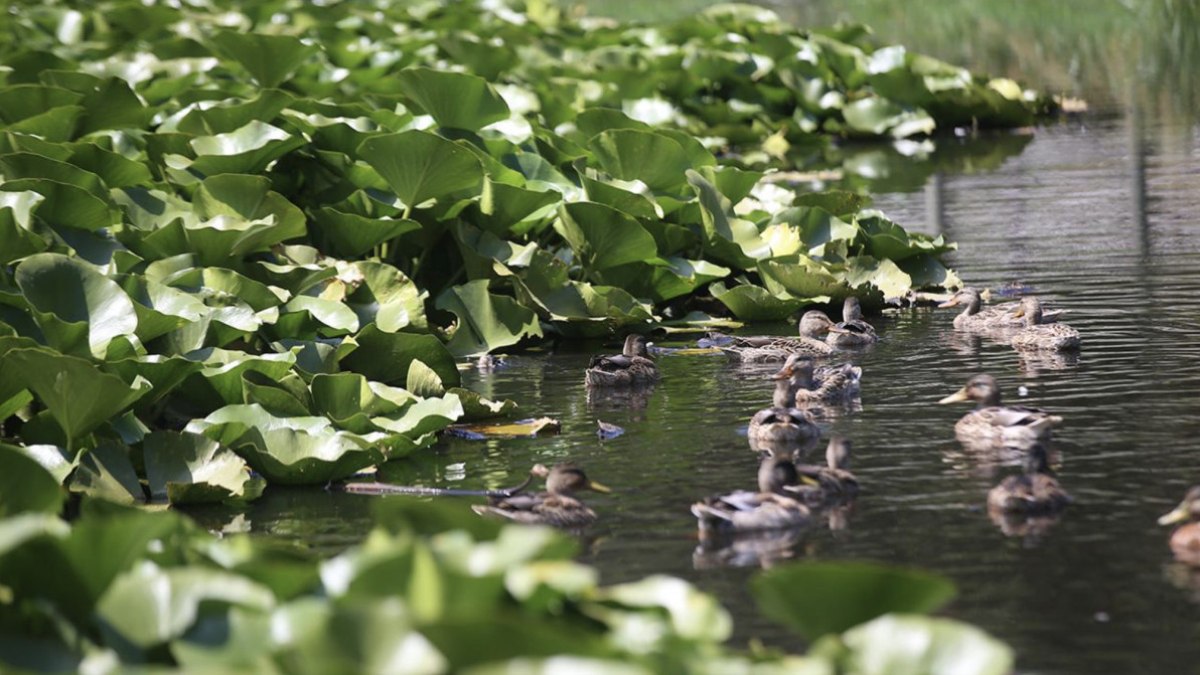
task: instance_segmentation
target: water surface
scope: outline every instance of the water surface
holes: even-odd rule
[[[795,560],[861,559],[924,567],[950,576],[961,590],[946,614],[977,624],[1015,647],[1022,672],[1185,672],[1200,660],[1200,575],[1173,563],[1156,519],[1200,479],[1200,344],[1200,146],[1192,128],[1152,127],[1142,133],[1121,119],[1077,121],[1038,130],[1025,150],[992,172],[935,176],[917,192],[878,195],[875,204],[897,221],[917,230],[944,233],[961,247],[949,260],[967,282],[984,287],[1019,281],[1070,313],[1065,318],[1085,336],[1078,360],[1023,359],[1007,346],[954,333],[951,310],[907,309],[872,317],[885,339],[873,349],[847,356],[865,369],[861,410],[835,418],[827,430],[852,438],[863,493],[836,531],[821,522],[785,550]],[[572,459],[619,493],[588,498],[602,518],[584,542],[583,560],[597,566],[608,584],[663,573],[681,576],[716,595],[734,615],[738,645],[754,636],[795,651],[805,647],[796,637],[759,617],[747,590],[754,556],[699,550],[689,504],[708,494],[753,486],[757,460],[743,435],[747,419],[771,399],[767,371],[739,369],[719,357],[671,356],[660,358],[663,380],[647,398],[588,398],[581,377],[590,352],[607,345],[565,344],[552,354],[515,356],[493,373],[468,372],[465,384],[492,397],[517,399],[526,413],[561,419],[560,436],[485,442],[444,441],[432,452],[387,470],[395,482],[468,488],[511,486],[534,463]],[[1060,480],[1077,500],[1057,524],[1020,536],[1006,536],[982,509],[987,490],[1017,468],[1015,458],[967,452],[953,438],[953,423],[967,409],[934,404],[981,370],[997,376],[1007,398],[1049,408],[1066,419],[1054,446]],[[272,490],[245,515],[251,529],[297,539],[327,552],[358,541],[370,524],[368,498],[309,491]],[[626,428],[624,436],[603,442],[595,435],[597,418]],[[789,333],[790,325],[755,327],[758,331]]]

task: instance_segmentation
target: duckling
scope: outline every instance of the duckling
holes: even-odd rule
[[[582,469],[570,463],[559,463],[548,469],[544,464],[535,464],[530,474],[546,479],[546,491],[539,493],[524,493],[493,500],[489,505],[473,505],[472,510],[481,515],[492,515],[527,524],[544,524],[566,528],[579,528],[591,524],[597,517],[594,511],[573,496],[574,492],[585,490],[607,493],[611,491],[608,487],[589,479]]]
[[[735,360],[748,363],[756,363],[785,360],[789,355],[825,356],[833,353],[834,347],[822,340],[831,331],[841,331],[825,313],[818,310],[810,310],[803,315],[798,325],[799,337],[765,336],[731,336],[715,333],[709,335],[709,343],[719,344],[723,353]]]
[[[810,506],[814,505],[814,498],[818,504],[850,500],[857,495],[859,488],[858,479],[849,470],[850,463],[851,441],[840,436],[832,436],[826,450],[826,465],[798,465],[796,470],[801,479],[807,479],[816,483],[816,490],[809,493],[805,500]]]
[[[987,501],[989,510],[1004,513],[1017,513],[1031,515],[1042,515],[1056,512],[1066,507],[1072,500],[1066,491],[1062,489],[1058,482],[1050,473],[1045,447],[1039,443],[1032,446],[1027,453],[1023,474],[1008,477],[989,491]]]
[[[830,331],[826,337],[827,344],[840,347],[852,347],[873,344],[878,341],[878,336],[873,326],[863,319],[860,301],[855,296],[848,296],[845,300],[843,306],[843,321],[836,324],[837,331]]]
[[[811,413],[795,408],[795,390],[790,371],[781,370],[773,376],[776,384],[773,399],[773,407],[760,410],[752,417],[748,429],[748,437],[753,447],[758,444],[804,443],[812,441],[819,437],[820,433]]]
[[[649,384],[658,380],[660,376],[656,365],[649,355],[648,348],[649,344],[643,336],[636,334],[631,334],[626,337],[622,355],[604,356],[593,356],[585,373],[585,384],[590,387],[633,386]]]
[[[711,497],[692,505],[691,511],[697,518],[702,535],[718,532],[731,533],[800,527],[810,523],[812,513],[807,506],[787,494],[789,485],[796,485],[799,481],[794,464],[784,456],[769,456],[760,465],[758,476],[759,492],[740,491],[717,497]]]
[[[1188,490],[1183,500],[1175,509],[1158,519],[1159,525],[1169,525],[1182,522],[1190,521],[1178,528],[1173,532],[1169,541],[1169,545],[1175,556],[1179,561],[1193,566],[1200,566],[1200,517],[1200,486],[1194,486]]]
[[[781,371],[789,374],[794,392],[794,406],[801,407],[841,401],[853,398],[859,394],[862,374],[862,369],[849,363],[815,368],[810,360],[794,355],[789,357]]]
[[[1000,390],[994,378],[987,374],[978,374],[969,379],[965,386],[957,392],[940,400],[939,404],[967,401],[978,402],[977,408],[963,416],[955,425],[956,437],[965,444],[973,445],[982,443],[990,445],[1027,447],[1039,440],[1049,440],[1053,426],[1062,423],[1062,418],[1039,409],[1020,406],[1002,406]]]
[[[1011,346],[1020,351],[1066,351],[1077,350],[1080,345],[1080,335],[1077,330],[1063,323],[1042,324],[1043,311],[1039,300],[1032,296],[1025,296],[1013,316],[1023,319],[1024,327],[1011,337]]]

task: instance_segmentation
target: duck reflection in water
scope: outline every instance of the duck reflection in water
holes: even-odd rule
[[[1006,536],[1025,536],[1027,544],[1035,544],[1058,520],[1059,515],[1072,501],[1070,495],[1061,487],[1049,468],[1048,454],[1045,446],[1039,443],[1032,446],[1026,454],[1023,473],[1006,478],[989,492],[987,502],[989,516]]]
[[[640,420],[656,387],[655,383],[651,382],[643,384],[621,387],[586,387],[586,406],[594,412],[626,410],[635,412],[630,419]]]
[[[1066,352],[1044,351],[1043,350],[1018,352],[1018,367],[1023,377],[1034,378],[1044,373],[1071,369],[1078,365],[1080,357],[1078,352],[1070,351]]]

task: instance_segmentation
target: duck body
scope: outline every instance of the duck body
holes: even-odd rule
[[[834,347],[825,341],[825,335],[837,327],[825,313],[812,309],[804,314],[798,324],[798,337],[764,336],[729,336],[718,334],[710,335],[710,341],[724,343],[721,347],[722,352],[734,360],[749,363],[757,363],[783,361],[793,355],[814,357],[825,356],[833,353]]]
[[[1079,349],[1081,341],[1079,331],[1063,323],[1043,324],[1043,313],[1039,301],[1033,297],[1022,298],[1019,308],[1013,314],[1024,321],[1024,326],[1011,337],[1011,346],[1019,351],[1069,351]]]
[[[987,502],[989,510],[1010,514],[1043,515],[1055,513],[1063,509],[1071,502],[1071,498],[1049,471],[1046,451],[1043,445],[1037,444],[1030,449],[1026,457],[1025,474],[1010,476],[989,491]]]
[[[826,465],[796,465],[796,471],[801,480],[811,484],[804,493],[805,501],[809,506],[820,505],[849,501],[855,498],[859,491],[859,483],[857,477],[849,470],[851,441],[839,436],[833,436],[826,449]]]
[[[649,355],[647,343],[643,336],[631,334],[627,336],[622,354],[610,356],[593,356],[585,372],[585,384],[589,387],[623,387],[646,385],[657,381],[660,375],[656,365]]]
[[[763,460],[759,470],[759,492],[742,490],[720,496],[708,498],[693,505],[690,510],[697,518],[701,533],[737,533],[801,527],[810,523],[812,515],[810,509],[802,502],[786,494],[789,485],[796,485],[799,481],[794,464],[788,459],[772,456]]]
[[[1183,500],[1175,509],[1161,517],[1158,521],[1160,525],[1169,525],[1182,522],[1191,521],[1175,529],[1169,540],[1169,546],[1177,560],[1192,566],[1200,567],[1200,486],[1195,486],[1190,489]]]
[[[826,337],[826,343],[836,347],[855,347],[873,344],[878,341],[878,336],[873,326],[863,319],[861,305],[858,299],[853,296],[848,296],[845,300],[843,306],[843,320],[835,325],[838,330],[831,330]]]
[[[769,444],[804,443],[814,440],[820,436],[820,430],[815,423],[811,414],[806,411],[792,407],[773,407],[758,411],[751,419],[748,429],[748,437],[752,442]]]
[[[575,491],[588,490],[605,493],[610,491],[607,487],[588,479],[582,470],[572,464],[561,463],[548,470],[543,464],[535,465],[531,474],[546,478],[546,491],[537,493],[522,493],[503,498],[493,499],[489,505],[475,505],[471,507],[477,514],[494,516],[526,524],[542,524],[565,528],[580,528],[589,525],[597,519],[596,513],[573,495]]]
[[[942,404],[964,401],[976,401],[980,406],[960,418],[955,425],[956,437],[965,444],[1007,445],[1024,447],[1050,438],[1053,427],[1062,422],[1062,418],[1039,409],[1021,406],[1002,406],[999,386],[990,375],[980,374],[971,378],[964,387],[957,392],[939,401]]]
[[[797,357],[789,357],[782,372],[786,372],[791,379],[794,395],[794,406],[801,407],[846,401],[859,395],[861,387],[862,368],[847,363],[819,368],[814,368],[811,361]]]
[[[795,444],[806,443],[819,438],[820,432],[811,413],[794,407],[795,390],[789,372],[784,369],[776,373],[774,377],[776,383],[773,398],[773,406],[759,411],[751,418],[747,433],[752,445],[761,444]]]
[[[964,306],[964,311],[955,317],[953,324],[956,329],[969,332],[986,333],[1003,332],[1020,329],[1026,325],[1025,318],[1019,315],[1020,303],[1005,303],[1001,305],[984,308],[982,304],[982,297],[978,290],[971,288],[964,288],[952,295],[950,299],[937,306],[941,308]],[[1043,312],[1039,318],[1039,323],[1048,324],[1056,322],[1060,311]]]

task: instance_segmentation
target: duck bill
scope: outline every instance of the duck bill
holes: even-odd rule
[[[965,387],[954,393],[938,401],[939,404],[946,404],[958,402],[968,401],[969,399],[966,388]]]
[[[771,377],[775,380],[781,380],[790,378],[794,372],[793,368],[789,367],[784,367]]]
[[[1012,316],[1018,318],[1024,317],[1026,314],[1024,307],[1019,307],[1013,312]]]
[[[958,306],[959,302],[957,297],[951,297],[950,299],[938,304],[937,307],[940,308],[948,308]]]
[[[1157,521],[1159,525],[1171,525],[1188,520],[1190,516],[1189,510],[1186,506],[1181,504],[1172,511],[1160,517]]]
[[[828,332],[833,333],[837,333],[844,334],[852,332],[836,325],[832,325],[828,327]]]
[[[612,492],[611,488],[605,485],[595,481],[589,481],[589,488],[594,491],[607,494]]]

